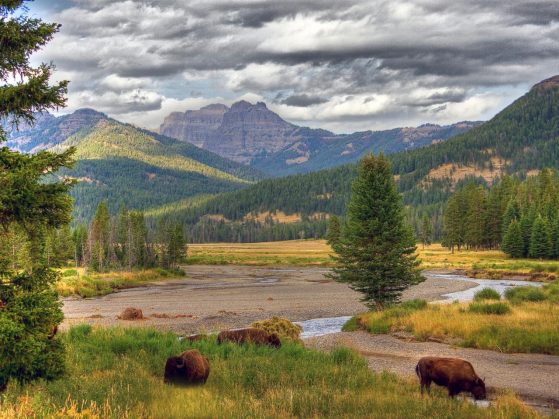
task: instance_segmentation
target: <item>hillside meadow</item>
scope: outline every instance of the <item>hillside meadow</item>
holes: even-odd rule
[[[349,418],[357,417],[388,418],[535,418],[540,416],[509,394],[498,394],[489,408],[480,408],[463,399],[449,399],[444,391],[436,388],[430,396],[422,396],[416,380],[403,380],[389,373],[377,374],[369,371],[364,360],[348,349],[338,348],[329,353],[310,350],[297,344],[285,342],[280,350],[256,346],[217,345],[213,337],[194,343],[179,341],[176,335],[143,328],[95,328],[81,324],[58,336],[67,345],[67,375],[62,379],[48,383],[42,382],[25,386],[11,385],[0,400],[0,418],[189,418],[229,418],[314,417]],[[205,386],[186,388],[168,386],[162,382],[162,373],[166,358],[192,347],[197,348],[210,359],[211,371],[209,379]]]

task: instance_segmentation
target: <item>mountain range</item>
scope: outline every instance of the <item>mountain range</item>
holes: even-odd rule
[[[161,134],[188,142],[232,160],[250,165],[273,176],[281,176],[318,170],[356,161],[367,152],[383,152],[387,154],[425,146],[441,142],[455,135],[465,132],[482,123],[466,121],[447,126],[428,124],[415,128],[398,128],[390,130],[357,132],[352,134],[335,134],[326,130],[300,127],[283,120],[280,116],[268,109],[265,103],[259,102],[253,105],[244,100],[233,104],[230,108],[222,104],[212,104],[197,110],[189,110],[183,113],[175,112],[166,117],[159,129]]]
[[[436,227],[440,232],[442,207],[452,192],[466,183],[473,182],[486,185],[505,175],[524,177],[538,173],[542,169],[548,167],[559,169],[559,75],[539,83],[489,121],[442,143],[390,155],[394,174],[408,211],[408,220],[414,224],[425,214],[430,216]],[[240,228],[234,224],[245,223],[250,219],[262,219],[264,214],[270,222],[281,222],[281,218],[300,221],[300,231],[305,227],[305,221],[320,220],[326,214],[343,215],[350,195],[351,184],[356,172],[356,164],[348,164],[334,168],[301,175],[290,176],[279,179],[267,179],[238,191],[228,193],[218,198],[214,198],[187,209],[178,209],[173,215],[192,225],[198,225],[198,229],[191,229],[194,235],[218,215],[221,223],[229,223],[233,231]],[[205,240],[220,240],[219,236],[210,237],[205,230]],[[224,232],[223,237],[232,238]]]

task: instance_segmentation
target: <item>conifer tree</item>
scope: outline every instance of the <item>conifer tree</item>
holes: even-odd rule
[[[92,220],[89,237],[89,242],[90,264],[92,268],[100,272],[104,272],[108,267],[110,261],[111,251],[111,238],[110,217],[107,201],[101,201],[98,206],[93,220]]]
[[[363,294],[363,301],[371,308],[378,309],[398,302],[403,290],[424,280],[419,271],[415,253],[416,249],[414,238],[410,228],[404,223],[403,209],[400,196],[396,188],[388,160],[383,155],[377,156],[369,155],[360,160],[357,178],[353,181],[351,198],[348,207],[346,221],[339,242],[334,246],[336,266],[330,276],[338,281],[348,283],[351,288]]]
[[[72,148],[59,155],[44,151],[31,155],[25,155],[1,146],[0,156],[0,236],[12,228],[21,233],[23,240],[29,244],[30,265],[13,270],[9,259],[0,260],[0,391],[4,390],[12,378],[23,383],[39,378],[52,379],[60,376],[64,370],[64,355],[62,343],[57,337],[50,336],[53,330],[63,319],[60,303],[52,285],[58,278],[57,273],[45,265],[42,252],[44,248],[44,232],[61,227],[71,220],[71,201],[68,195],[72,182],[67,180],[45,182],[46,178],[62,167],[67,167],[71,161]],[[34,67],[30,64],[30,55],[47,43],[58,29],[58,24],[46,24],[39,19],[27,17],[22,0],[0,0],[0,119],[7,119],[17,123],[23,121],[32,123],[34,113],[64,105],[67,82],[50,85],[49,80],[53,67],[45,64]],[[0,143],[5,141],[5,133],[0,129]]]
[[[503,251],[513,258],[522,258],[524,251],[524,245],[522,235],[522,233],[519,222],[514,218],[506,230],[503,240]]]
[[[332,215],[330,218],[326,237],[328,244],[333,247],[339,242],[341,234],[341,227],[339,218],[335,215]]]
[[[508,227],[513,220],[520,220],[520,207],[516,199],[511,199],[508,203],[504,214],[502,220],[503,231],[505,232]]]
[[[420,234],[420,239],[422,243],[424,249],[426,245],[430,245],[432,241],[432,226],[431,221],[427,215],[424,215],[422,219],[421,229]]]
[[[531,241],[532,231],[533,219],[533,215],[532,211],[522,215],[520,219],[520,225],[524,247],[523,253],[523,257],[529,257],[529,250]]]
[[[530,241],[529,252],[529,256],[533,258],[544,259],[548,258],[551,256],[553,249],[551,234],[547,221],[542,217],[539,214],[533,225]]]

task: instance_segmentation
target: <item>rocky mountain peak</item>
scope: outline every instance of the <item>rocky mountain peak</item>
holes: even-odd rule
[[[532,90],[537,89],[545,90],[559,87],[559,75],[555,75],[536,84],[532,87]]]

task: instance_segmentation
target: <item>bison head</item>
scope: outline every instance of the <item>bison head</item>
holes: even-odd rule
[[[180,356],[168,357],[166,364],[164,376],[164,382],[172,382],[178,379],[180,380],[181,377],[184,373],[186,366],[184,360]]]
[[[276,348],[280,348],[281,347],[281,343],[280,339],[276,333],[271,333],[268,339],[268,341],[269,345]]]
[[[476,400],[485,400],[486,398],[486,390],[484,381],[481,378],[477,377],[474,381],[472,387],[471,392]]]

